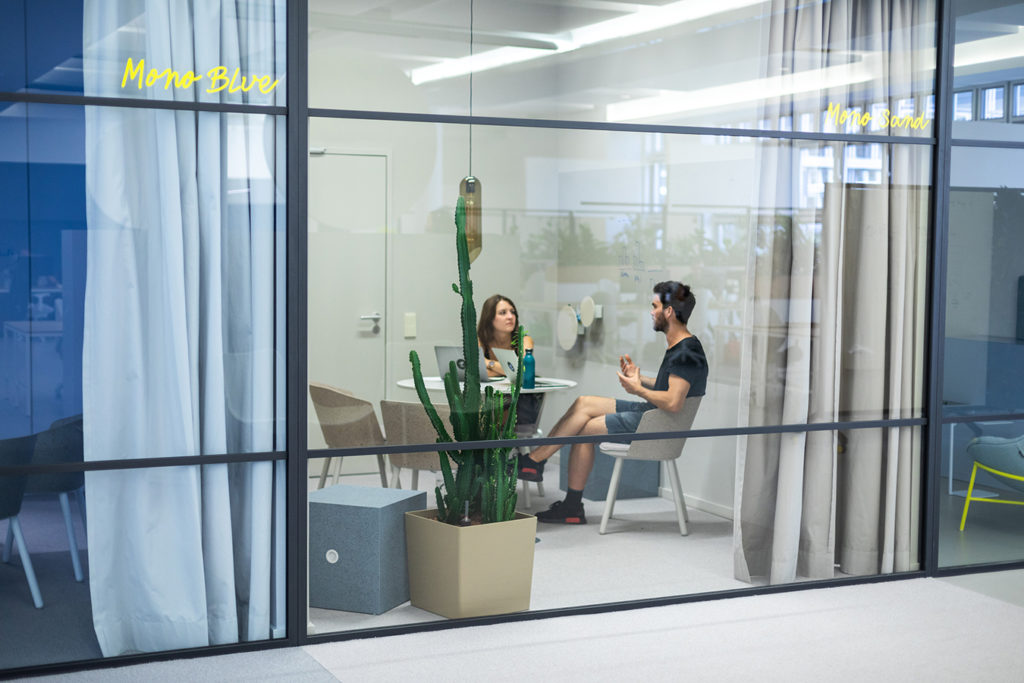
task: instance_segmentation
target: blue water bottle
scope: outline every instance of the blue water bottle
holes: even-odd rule
[[[523,371],[523,382],[522,387],[526,389],[533,389],[535,386],[535,362],[532,349],[526,349],[524,358],[523,359],[524,366]]]

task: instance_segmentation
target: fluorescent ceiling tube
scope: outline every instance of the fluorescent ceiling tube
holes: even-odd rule
[[[412,69],[409,73],[412,83],[416,85],[488,70],[511,64],[525,62],[542,57],[571,51],[600,42],[632,36],[697,20],[729,11],[762,4],[766,0],[681,0],[661,7],[647,7],[630,14],[577,28],[561,34],[551,36],[552,42],[559,46],[554,50],[505,47],[464,57],[446,60],[432,65]]]
[[[1010,34],[957,44],[954,53],[954,67],[962,67],[1014,58],[1024,57],[1024,35],[1018,26],[1016,32]]]
[[[875,78],[877,73],[877,55],[869,55],[863,61],[773,77],[764,78],[689,91],[666,91],[659,95],[610,104],[606,107],[607,121],[619,122],[650,118],[689,111],[705,109],[768,98],[822,90],[867,82]]]

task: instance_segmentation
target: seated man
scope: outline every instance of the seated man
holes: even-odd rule
[[[550,437],[627,433],[635,433],[644,411],[657,408],[672,412],[680,410],[688,396],[704,396],[708,371],[708,366],[701,342],[687,330],[687,322],[696,302],[689,286],[668,280],[654,285],[651,314],[655,331],[665,332],[668,347],[656,378],[642,376],[628,354],[620,357],[619,381],[624,389],[643,400],[633,401],[594,396],[580,396],[558,421],[551,432]],[[546,511],[537,514],[538,521],[553,523],[586,524],[582,500],[582,492],[593,465],[595,444],[572,444],[568,472],[568,490],[564,500],[555,503]],[[519,478],[529,481],[542,481],[545,461],[559,449],[559,445],[545,445],[519,457]]]

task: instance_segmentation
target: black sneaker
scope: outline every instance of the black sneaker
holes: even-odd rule
[[[582,503],[576,507],[569,507],[564,504],[564,501],[557,501],[550,506],[548,510],[540,512],[536,515],[537,521],[547,523],[576,524],[586,524],[587,522]]]
[[[518,478],[522,480],[533,482],[539,482],[543,481],[543,472],[546,461],[536,462],[529,458],[528,454],[520,452],[518,456]]]

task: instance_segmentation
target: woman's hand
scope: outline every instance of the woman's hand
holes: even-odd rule
[[[494,377],[505,376],[505,372],[501,366],[501,363],[493,359],[486,359],[486,367],[489,377]]]

